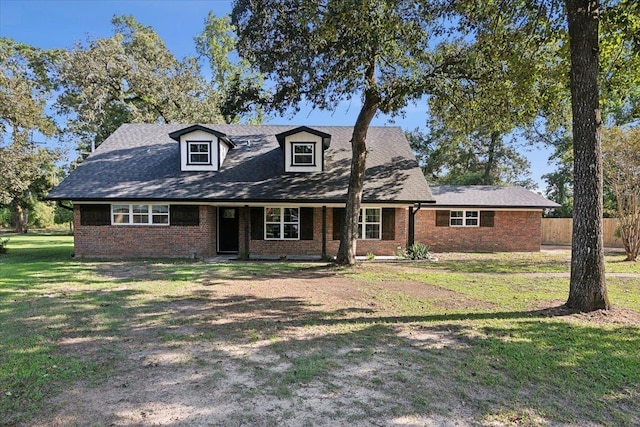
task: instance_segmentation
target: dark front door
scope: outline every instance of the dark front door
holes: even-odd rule
[[[239,209],[237,208],[220,207],[218,210],[218,252],[223,253],[237,253],[239,250]]]

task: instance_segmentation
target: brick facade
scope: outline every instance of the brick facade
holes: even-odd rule
[[[123,225],[89,226],[81,225],[79,205],[75,206],[74,213],[74,235],[75,255],[79,257],[106,257],[113,258],[136,257],[176,257],[189,258],[195,256],[199,258],[214,256],[217,250],[216,231],[216,216],[217,208],[213,206],[200,206],[200,226],[145,226]],[[322,207],[314,208],[313,240],[250,240],[247,249],[245,233],[247,209],[242,207],[239,210],[239,254],[285,256],[289,255],[318,256],[322,255]],[[395,221],[394,240],[358,240],[357,245],[357,255],[365,255],[370,252],[379,255],[394,255],[399,247],[406,247],[407,231],[407,209],[395,209]],[[333,240],[333,208],[326,208],[326,248],[328,256],[336,256],[340,240]]]
[[[78,204],[74,208],[74,256],[85,257],[130,258],[135,257],[172,257],[185,258],[210,256],[216,252],[216,208],[211,206],[200,206],[200,226],[136,226],[132,225],[84,226],[80,224],[80,210]]]
[[[416,215],[415,232],[415,241],[426,244],[435,252],[492,252],[539,251],[541,243],[541,224],[542,214],[540,210],[530,211],[495,211],[493,227],[436,227],[436,210],[421,209]]]
[[[78,205],[74,209],[74,235],[75,255],[79,257],[107,257],[111,258],[148,257],[162,257],[203,258],[215,255],[217,250],[216,231],[217,227],[216,206],[199,206],[200,222],[199,226],[136,226],[130,225],[84,226],[80,224],[80,213]],[[415,241],[426,244],[435,252],[450,252],[539,251],[541,242],[541,211],[495,211],[493,227],[436,227],[436,210],[421,209],[416,215]],[[278,256],[296,255],[317,256],[322,255],[322,207],[315,207],[314,212],[313,240],[249,240],[249,248],[246,247],[245,227],[250,222],[245,220],[248,213],[247,208],[239,208],[239,254]],[[376,255],[395,255],[398,249],[406,247],[408,231],[408,209],[396,208],[395,213],[395,230],[393,240],[357,240],[356,255],[372,253]],[[333,208],[326,208],[326,250],[328,256],[336,256],[339,246],[339,240],[333,240]]]

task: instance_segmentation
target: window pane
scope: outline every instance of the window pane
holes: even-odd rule
[[[280,224],[266,224],[265,228],[266,232],[266,238],[271,239],[277,239],[281,237],[280,232]]]
[[[267,208],[265,209],[266,217],[266,222],[280,222],[281,212],[281,208]]]
[[[208,154],[191,154],[190,158],[190,162],[193,163],[209,163],[209,158]]]
[[[469,218],[477,218],[478,216],[478,211],[467,211],[466,213],[466,217]]]
[[[149,211],[149,205],[133,205],[133,213],[136,214],[143,214],[141,213],[147,214]]]
[[[296,224],[285,224],[284,227],[284,238],[289,239],[297,239],[298,237],[298,225]]]
[[[123,224],[129,223],[129,215],[117,214],[115,216],[114,214],[113,221],[114,223]]]
[[[168,214],[169,210],[169,209],[168,205],[153,205],[152,208],[152,213],[164,214]]]
[[[469,217],[466,221],[466,225],[469,226],[477,226],[478,224],[478,220],[476,219],[469,219]]]
[[[298,154],[294,156],[294,163],[297,164],[311,164],[313,163],[313,159],[312,155],[302,155]]]
[[[463,224],[463,219],[461,218],[451,218],[451,220],[450,225],[455,226],[462,226]]]
[[[366,222],[376,222],[376,223],[380,222],[380,209],[374,208],[368,208],[370,209],[366,209]]]
[[[302,144],[298,144],[294,146],[294,152],[297,154],[312,154],[313,152],[313,147],[311,144],[307,144],[301,145]]]
[[[366,239],[379,239],[380,235],[380,225],[378,224],[367,224],[366,227]]]
[[[209,145],[207,144],[192,144],[192,152],[203,153],[208,153],[209,151]]]
[[[295,223],[299,222],[298,217],[298,209],[296,208],[285,208],[284,217],[284,222],[286,223],[295,222]]]
[[[144,224],[148,223],[148,215],[144,214],[146,215],[133,215],[133,223],[138,224]]]
[[[113,208],[113,213],[129,213],[129,205],[114,205]]]
[[[451,211],[450,213],[450,217],[453,218],[462,218],[463,216],[463,211]]]
[[[153,215],[153,219],[152,220],[153,224],[168,224],[169,220],[169,216],[167,215]]]

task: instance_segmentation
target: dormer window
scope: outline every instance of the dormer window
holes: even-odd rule
[[[325,151],[329,148],[331,140],[331,135],[317,130],[302,126],[275,135],[282,152],[284,159],[285,172],[317,172],[324,171],[325,161]]]
[[[315,166],[315,143],[311,142],[292,142],[291,144],[293,153],[291,157],[293,166]]]
[[[235,145],[225,134],[202,125],[196,124],[170,133],[169,137],[173,139],[179,143],[181,171],[217,171],[221,169],[227,154]]]
[[[211,141],[187,141],[188,147],[188,165],[211,165]]]

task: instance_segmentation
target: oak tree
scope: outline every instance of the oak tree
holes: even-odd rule
[[[361,105],[353,130],[351,140],[352,156],[344,222],[336,262],[342,264],[354,264],[359,213],[362,197],[367,151],[366,138],[370,123],[378,112],[398,113],[410,102],[419,99],[433,88],[433,81],[450,71],[458,64],[462,47],[454,44],[436,46],[435,39],[441,32],[441,22],[437,18],[436,10],[431,3],[413,0],[392,1],[373,0],[239,0],[234,5],[232,17],[239,36],[239,52],[274,82],[274,93],[270,103],[270,108],[281,111],[298,108],[302,102],[307,102],[320,109],[334,110],[340,102],[360,98]]]

